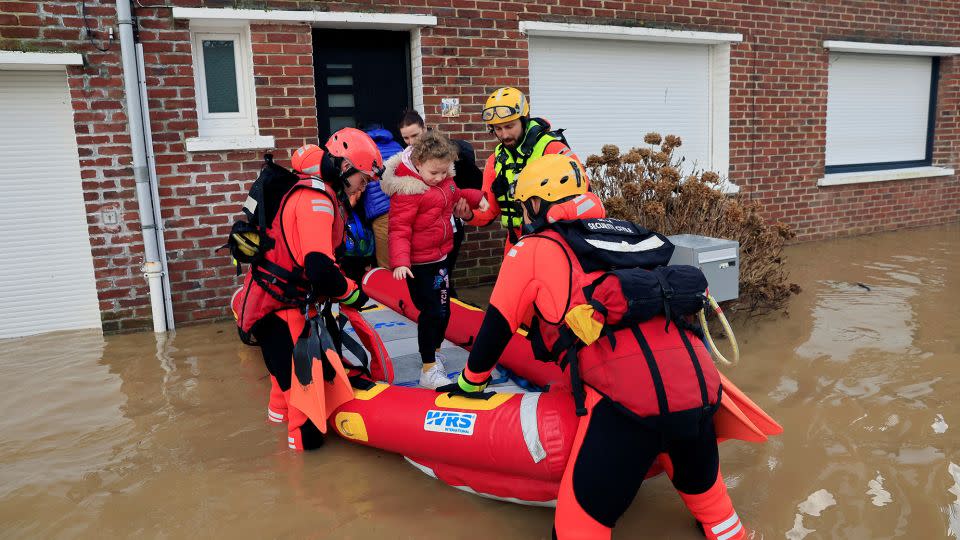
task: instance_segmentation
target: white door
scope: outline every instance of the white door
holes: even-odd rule
[[[0,338],[26,335],[57,330],[101,327],[100,316],[85,206],[82,195],[78,152],[66,74],[62,71],[0,71]]]
[[[599,154],[603,144],[617,144],[623,153],[633,147],[644,147],[643,136],[649,132],[678,135],[683,145],[675,152],[686,158],[685,170],[689,172],[691,165],[702,170],[724,165],[711,163],[711,49],[708,45],[676,44],[639,41],[531,36],[529,40],[529,63],[532,116],[546,118],[554,128],[566,128],[565,134],[572,148],[584,162],[590,154]]]

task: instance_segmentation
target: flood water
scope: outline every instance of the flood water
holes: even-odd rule
[[[285,429],[265,421],[268,381],[257,350],[241,345],[230,323],[188,327],[161,339],[149,334],[102,336],[97,332],[72,332],[0,341],[0,538],[176,538],[193,537],[374,539],[379,538],[548,538],[553,510],[499,503],[462,493],[421,474],[397,456],[332,439],[321,450],[303,455],[286,450]],[[721,446],[721,462],[735,506],[755,538],[922,538],[960,538],[960,292],[960,224],[794,246],[787,251],[792,280],[804,289],[790,304],[789,314],[735,324],[743,355],[740,365],[723,371],[783,425],[785,433],[764,445],[730,441]],[[702,539],[665,477],[647,482],[615,533],[615,538]]]

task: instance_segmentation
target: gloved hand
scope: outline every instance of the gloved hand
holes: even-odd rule
[[[446,393],[450,396],[458,395],[470,398],[479,399],[489,399],[495,392],[483,392],[491,380],[489,376],[480,384],[475,384],[468,381],[461,372],[456,383],[453,383],[435,388],[438,393]]]

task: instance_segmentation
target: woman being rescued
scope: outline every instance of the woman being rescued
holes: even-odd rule
[[[565,239],[549,224],[559,220],[601,218],[606,214],[598,198],[587,192],[587,177],[580,163],[563,155],[547,155],[529,164],[518,176],[514,198],[522,204],[525,235],[506,254],[475,344],[458,382],[437,390],[461,393],[482,392],[490,380],[490,373],[514,332],[523,324],[539,330],[551,350],[564,331],[583,340],[575,362],[568,366],[572,377],[580,375],[585,392],[580,421],[571,456],[561,482],[554,523],[554,539],[610,539],[614,525],[633,500],[651,464],[662,452],[668,455],[673,467],[672,481],[681,498],[711,540],[741,539],[746,536],[721,477],[716,437],[712,417],[720,398],[720,378],[708,352],[701,346],[685,347],[678,335],[683,331],[675,325],[667,331],[661,321],[651,325],[635,325],[615,330],[609,339],[581,335],[593,322],[575,320],[568,314],[585,300],[581,288],[601,275],[603,271],[585,272]],[[652,357],[648,343],[663,340],[677,344]],[[575,390],[581,381],[573,379]]]

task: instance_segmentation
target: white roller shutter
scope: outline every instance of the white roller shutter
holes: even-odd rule
[[[66,75],[62,69],[53,71],[0,71],[0,338],[18,336],[63,329],[100,328],[101,324],[84,201],[82,196],[78,153]]]
[[[932,63],[931,57],[844,53],[831,53],[828,84],[826,166],[925,160],[926,154],[931,87]]]
[[[565,134],[573,149],[584,161],[589,154],[597,154],[604,144],[617,144],[623,151],[636,146],[644,146],[643,135],[648,132],[679,135],[684,143],[677,153],[686,157],[687,165],[695,164],[700,168],[712,168],[711,157],[711,69],[710,47],[706,45],[678,44],[639,41],[531,36],[529,40],[529,61],[532,115],[546,117],[555,127],[567,129]]]

